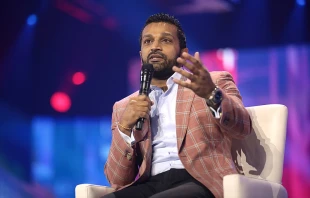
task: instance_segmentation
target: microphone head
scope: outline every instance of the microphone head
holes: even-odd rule
[[[142,66],[142,70],[149,70],[153,71],[154,69],[153,65],[151,64],[143,64]]]

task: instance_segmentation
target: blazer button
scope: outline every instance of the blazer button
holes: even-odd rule
[[[130,162],[132,159],[132,154],[131,153],[127,153],[126,157]]]

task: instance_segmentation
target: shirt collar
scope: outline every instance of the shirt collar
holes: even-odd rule
[[[166,84],[168,87],[173,85],[175,82],[174,83],[173,79],[176,79],[180,80],[182,75],[176,72],[169,78],[168,77]]]
[[[168,89],[174,85],[176,83],[172,80],[174,79],[176,79],[180,80],[182,76],[182,75],[176,72],[172,75],[172,76],[167,79],[166,84],[168,88]],[[151,85],[150,86],[150,87],[152,90],[158,88],[157,86]]]

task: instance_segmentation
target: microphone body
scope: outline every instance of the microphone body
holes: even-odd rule
[[[148,96],[150,91],[150,86],[154,71],[153,65],[151,64],[144,64],[141,69],[140,80],[140,86],[139,95],[144,95]],[[142,130],[142,127],[144,122],[144,118],[139,118],[136,124],[136,130]]]

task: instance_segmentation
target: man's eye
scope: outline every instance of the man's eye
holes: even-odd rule
[[[163,42],[170,43],[172,42],[171,39],[163,39]]]
[[[148,44],[152,41],[150,39],[146,39],[146,41],[145,39],[143,43],[146,44]]]

